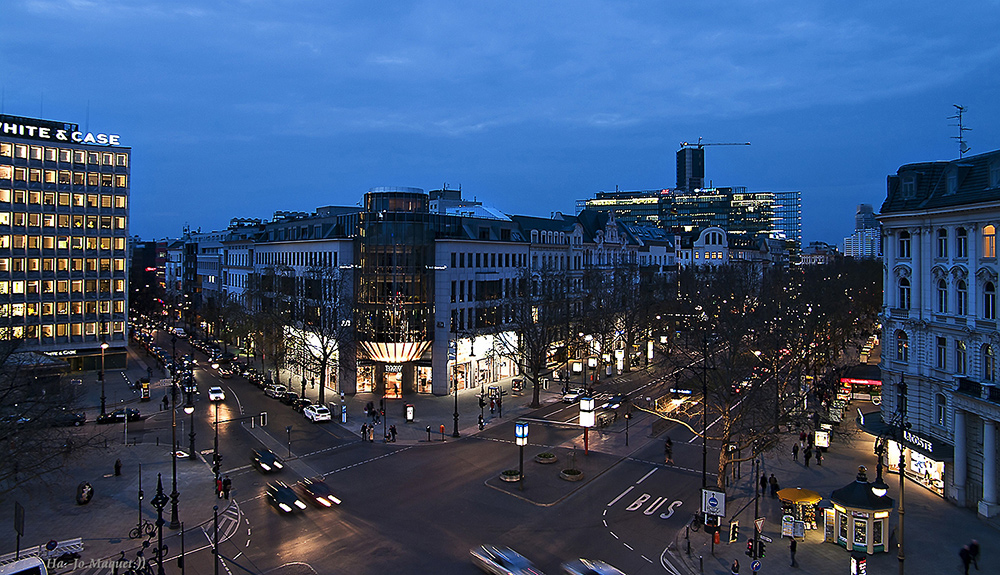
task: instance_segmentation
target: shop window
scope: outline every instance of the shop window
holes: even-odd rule
[[[908,336],[904,331],[900,330],[896,332],[896,344],[897,342],[896,357],[897,361],[904,362],[908,362],[909,358],[909,345]]]
[[[909,280],[906,278],[901,278],[898,283],[898,300],[897,304],[899,308],[907,310],[910,309],[911,301],[911,288]]]

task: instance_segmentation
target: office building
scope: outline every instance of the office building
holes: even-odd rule
[[[844,239],[844,255],[858,259],[880,258],[882,254],[882,233],[881,228],[871,204],[860,204],[857,208],[855,219],[855,232]]]
[[[42,352],[68,361],[72,369],[100,369],[103,341],[109,345],[104,355],[105,368],[124,366],[128,307],[128,228],[131,148],[120,145],[120,135],[82,131],[74,124],[0,114],[0,303],[0,313],[5,319],[0,338],[19,341],[22,350]]]
[[[900,438],[889,442],[889,467],[897,471],[900,449],[905,457],[904,471],[916,484],[990,518],[998,513],[1000,465],[997,430],[1000,419],[1000,389],[997,385],[997,355],[1000,350],[996,303],[998,280],[996,233],[1000,220],[1000,150],[955,160],[906,164],[887,179],[887,196],[878,218],[883,228],[885,273],[882,321],[882,423],[899,427],[893,415],[900,412],[909,426]]]

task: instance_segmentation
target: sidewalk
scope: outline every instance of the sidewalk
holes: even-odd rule
[[[973,539],[978,539],[983,549],[980,559],[980,569],[987,573],[1000,571],[1000,532],[994,524],[980,520],[974,511],[958,507],[908,479],[905,486],[905,519],[904,548],[906,569],[912,573],[963,573],[958,551]],[[776,451],[765,455],[762,472],[776,475],[782,488],[801,487],[817,491],[827,502],[831,493],[855,480],[859,464],[867,467],[869,480],[874,481],[876,470],[873,437],[859,431],[853,419],[845,418],[842,426],[857,433],[849,443],[835,441],[825,454],[822,467],[806,467],[800,462],[792,461],[791,446],[799,437],[790,435]],[[710,539],[703,529],[690,533],[691,555],[687,556],[684,530],[679,533],[671,546],[673,554],[683,560],[690,573],[699,573],[699,557],[704,559],[704,573],[728,575],[734,559],[739,561],[742,573],[751,573],[751,558],[745,554],[753,523],[754,480],[748,463],[743,466],[742,478],[728,488],[727,516],[722,522],[721,543],[716,545],[713,555]],[[819,529],[806,531],[805,539],[799,541],[796,558],[799,567],[790,567],[789,539],[780,537],[781,502],[765,494],[759,500],[760,516],[765,518],[763,534],[771,538],[758,573],[780,575],[796,573],[849,573],[851,553],[842,547],[823,541],[823,516],[817,517]],[[898,570],[897,522],[899,516],[894,510],[890,517],[889,552],[867,556],[868,573],[889,573]],[[728,545],[728,524],[739,510],[739,541]],[[888,496],[898,503],[898,474],[885,474],[885,480],[890,486]]]
[[[161,474],[164,493],[169,496],[172,490],[172,471],[170,450],[171,422],[167,412],[159,412],[158,401],[166,389],[154,387],[149,403],[139,403],[139,392],[130,390],[121,374],[134,381],[147,375],[145,358],[130,350],[127,370],[108,371],[104,387],[108,412],[125,404],[140,409],[145,421],[129,423],[127,446],[122,425],[97,425],[93,423],[100,411],[101,386],[96,372],[72,373],[65,377],[82,381],[78,390],[78,403],[87,412],[87,424],[73,431],[104,437],[107,445],[68,454],[62,468],[37,482],[22,485],[5,495],[0,503],[8,509],[16,500],[25,508],[25,533],[20,542],[21,551],[55,540],[83,539],[82,560],[117,558],[122,550],[130,560],[135,557],[144,539],[129,539],[128,532],[138,524],[140,512],[145,521],[156,522],[156,511],[151,502],[156,493],[157,475]],[[218,504],[220,516],[226,511],[230,501],[216,499],[212,470],[202,456],[193,461],[185,458],[177,460],[178,518],[188,533],[186,547],[190,549],[206,543],[197,527],[213,520],[213,506]],[[169,548],[167,562],[180,554],[179,530],[163,529],[164,542]],[[16,550],[16,533],[12,528],[0,531],[0,554]],[[85,480],[93,487],[93,499],[83,506],[76,503],[76,487]],[[187,434],[181,435],[179,418],[177,439],[180,450],[187,447]],[[122,475],[114,476],[114,462],[121,459]],[[165,522],[169,525],[171,505],[167,504],[163,512]],[[143,501],[139,502],[140,467]],[[153,556],[151,548],[144,553],[148,560]],[[154,369],[154,386],[157,382],[158,370]],[[50,574],[64,571],[50,569]]]

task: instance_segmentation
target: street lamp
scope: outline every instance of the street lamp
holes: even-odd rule
[[[216,480],[219,480],[221,459],[219,452],[219,446],[218,427],[219,419],[218,414],[219,404],[217,401],[215,404],[214,432],[213,465],[213,470]]]
[[[163,493],[162,480],[161,474],[158,474],[158,481],[156,494],[150,503],[157,509],[157,521],[158,543],[157,562],[158,564],[157,575],[165,575],[162,563],[163,559],[163,541],[162,528],[164,523],[163,516],[163,509],[169,500],[167,496]]]
[[[106,341],[104,336],[102,334],[102,340],[100,345],[101,351],[101,368],[99,374],[99,379],[101,383],[101,415],[106,415],[105,377],[105,352],[109,345]]]
[[[177,452],[176,425],[177,381],[172,381],[171,391],[172,439],[171,447],[172,473],[172,491],[170,495],[171,501],[171,517],[169,527],[172,529],[180,529],[180,524],[178,514],[178,502],[179,494],[177,491],[177,472],[176,468]]]
[[[528,439],[528,422],[519,420],[515,424],[515,435],[516,443],[519,447],[519,489],[523,491],[523,475],[524,447],[527,443]]]
[[[192,460],[196,460],[195,451],[195,442],[194,417],[195,407],[193,401],[193,392],[187,392],[187,397],[183,409],[185,413],[191,416],[190,421],[190,429],[189,436],[190,442],[189,449],[190,453],[188,458]]]
[[[589,428],[594,426],[595,422],[595,415],[594,408],[595,400],[590,397],[580,397],[580,408],[579,423],[584,429],[585,456],[589,454]]]
[[[453,376],[454,398],[454,427],[452,437],[456,438],[460,438],[459,427],[458,393],[458,378],[457,369],[453,366]],[[442,432],[444,427],[442,424]]]

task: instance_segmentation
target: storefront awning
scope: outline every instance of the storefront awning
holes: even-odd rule
[[[822,500],[822,496],[811,490],[798,487],[792,488],[785,488],[778,491],[777,494],[780,500],[798,504],[802,503],[815,504]]]
[[[908,448],[919,453],[932,460],[942,462],[949,462],[954,461],[954,447],[937,439],[921,434],[907,430],[902,433],[897,429],[884,423],[880,410],[861,414],[857,420],[858,424],[865,432],[878,437],[887,437],[894,440]]]

